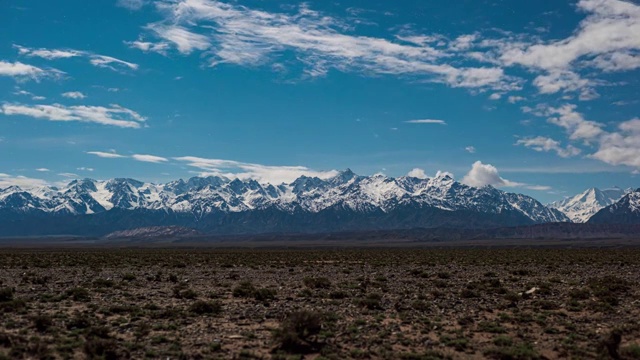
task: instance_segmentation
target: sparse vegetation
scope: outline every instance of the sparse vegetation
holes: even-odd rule
[[[640,328],[636,320],[640,315],[640,250],[540,249],[341,250],[337,251],[307,250],[74,250],[58,251],[5,250],[0,253],[0,358],[92,359],[169,358],[299,359],[303,353],[319,359],[430,359],[487,358],[495,359],[608,358],[613,350],[622,359],[640,359]]]

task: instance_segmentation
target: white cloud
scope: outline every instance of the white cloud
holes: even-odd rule
[[[640,119],[632,119],[618,125],[618,131],[604,134],[599,140],[598,149],[594,154],[590,155],[591,158],[597,159],[609,164],[616,165],[625,165],[640,169]]]
[[[471,170],[464,176],[461,182],[470,186],[476,187],[480,187],[489,185],[495,187],[520,187],[532,190],[543,191],[551,190],[551,187],[542,185],[534,185],[512,181],[506,179],[500,176],[498,169],[494,166],[489,164],[484,164],[480,161],[476,161],[472,166]]]
[[[407,175],[411,177],[419,178],[420,179],[424,179],[428,178],[428,177],[423,169],[417,168],[415,168],[410,171],[409,171]]]
[[[87,58],[91,64],[97,67],[106,68],[116,71],[127,70],[137,70],[139,66],[136,64],[125,61],[109,56],[97,54],[87,51],[68,49],[39,49],[29,48],[17,45],[12,45],[18,49],[19,54],[28,57],[40,57],[48,60],[65,59],[63,58],[80,57]]]
[[[134,160],[142,162],[157,163],[167,162],[169,159],[162,157],[153,155],[145,154],[135,154],[130,156],[118,154],[115,150],[111,150],[107,152],[99,151],[90,151],[86,153],[97,156],[103,158],[113,158],[111,159],[119,158],[130,158]],[[93,171],[93,168],[78,168],[87,171]]]
[[[453,173],[446,171],[437,170],[435,177],[443,177],[447,176],[453,179],[454,177]]]
[[[466,50],[467,50],[472,47],[473,42],[474,42],[478,39],[478,35],[476,34],[469,34],[465,35],[462,35],[458,37],[448,45],[453,50],[459,51]]]
[[[180,53],[185,54],[189,54],[195,50],[207,50],[211,45],[207,36],[195,33],[189,31],[183,27],[175,25],[167,25],[153,24],[148,27],[159,35],[158,36],[174,44]],[[154,47],[166,47],[169,45],[160,45],[164,43],[153,44]]]
[[[640,68],[640,55],[629,52],[618,52],[614,53],[606,54],[597,57],[589,64],[593,66],[608,72],[628,71]]]
[[[146,0],[117,0],[116,5],[133,11],[139,10],[148,3],[147,2]]]
[[[164,162],[168,161],[168,159],[163,157],[145,154],[135,154],[130,157],[135,160],[143,162],[158,163]]]
[[[563,39],[544,40],[540,34],[518,34],[497,30],[501,37],[489,38],[480,33],[466,34],[450,39],[440,34],[413,34],[410,27],[402,27],[392,39],[352,34],[353,26],[350,22],[312,10],[305,4],[279,12],[260,11],[235,3],[210,0],[159,0],[155,6],[164,17],[161,21],[148,24],[146,30],[136,41],[126,42],[130,47],[144,51],[165,54],[172,48],[184,55],[199,51],[212,67],[223,63],[244,66],[267,65],[281,72],[285,62],[278,62],[276,58],[290,53],[304,66],[303,77],[322,77],[333,70],[371,75],[409,76],[414,80],[447,84],[451,87],[472,88],[476,94],[490,88],[496,90],[489,98],[495,101],[509,91],[522,89],[524,79],[504,73],[509,67],[522,66],[536,75],[533,84],[542,94],[577,93],[580,100],[592,100],[599,96],[594,88],[607,83],[597,79],[587,71],[600,70],[607,72],[632,70],[640,67],[640,41],[636,35],[640,30],[640,7],[631,2],[616,0],[579,0],[575,9],[586,15],[571,35]],[[515,95],[510,101],[514,103],[523,99]],[[151,36],[154,40],[143,40]]]
[[[47,172],[51,171],[47,168],[38,168],[34,170],[37,170],[35,171],[42,172]]]
[[[586,120],[582,114],[577,111],[577,106],[570,104],[566,104],[557,108],[541,106],[534,109],[524,109],[533,113],[538,116],[551,116],[546,120],[550,123],[566,129],[569,139],[573,141],[581,141],[583,145],[597,149],[592,153],[586,156],[614,166],[620,165],[640,169],[640,119],[635,118],[618,124],[613,131],[606,130],[604,124],[594,121]],[[543,137],[518,140],[517,144],[526,146],[538,151],[554,151],[561,156],[569,156],[578,154],[580,150],[570,145],[564,148],[557,141]]]
[[[86,94],[85,96],[82,92],[76,91],[71,91],[73,92],[68,92],[62,93],[63,98],[64,97],[76,99],[82,99],[86,98]]]
[[[300,6],[296,14],[274,13],[250,9],[244,6],[209,0],[160,1],[156,7],[165,15],[164,21],[149,24],[146,29],[164,43],[169,43],[181,53],[188,54],[196,50],[203,51],[211,66],[226,63],[247,66],[262,65],[272,58],[291,51],[304,66],[307,76],[322,76],[332,69],[344,72],[385,75],[416,75],[427,81],[444,83],[452,87],[510,89],[521,87],[519,80],[505,75],[501,67],[455,67],[451,61],[445,61],[453,51],[461,51],[471,46],[477,35],[463,35],[451,43],[451,49],[439,49],[431,45],[424,36],[411,36],[397,37],[400,43],[381,38],[345,34],[351,24],[311,10],[306,6]],[[152,49],[152,43],[133,42],[129,45],[145,51]]]
[[[527,189],[539,191],[547,191],[552,190],[552,187],[543,185],[529,185],[525,186]]]
[[[568,157],[575,156],[581,153],[581,150],[571,145],[564,147],[561,146],[560,142],[547,137],[537,136],[539,137],[527,138],[521,139],[516,142],[516,145],[521,145],[532,149],[536,151],[542,152],[546,152],[553,151],[559,156],[564,158]]]
[[[508,98],[508,102],[512,104],[516,104],[514,103],[525,100],[525,98],[520,96],[509,96]]]
[[[46,99],[47,98],[43,96],[39,96],[32,93],[24,90],[22,90],[14,92],[15,95],[19,95],[30,96],[32,100],[36,100],[37,101]]]
[[[118,154],[114,151],[109,152],[95,151],[90,151],[86,153],[89,154],[97,156],[103,158],[125,158],[126,156]]]
[[[178,161],[184,162],[189,166],[202,170],[201,175],[212,175],[223,176],[231,178],[248,179],[254,179],[260,182],[276,184],[291,182],[303,175],[311,177],[328,178],[332,177],[338,174],[336,170],[324,171],[316,171],[303,166],[271,166],[251,163],[247,163],[230,160],[215,159],[211,159],[189,156],[173,158]]]
[[[65,58],[77,57],[82,55],[82,52],[76,50],[72,50],[52,49],[54,50],[46,49],[32,49],[17,45],[13,45],[14,48],[18,49],[19,54],[31,57],[38,57],[50,60]]]
[[[591,100],[598,96],[593,87],[597,84],[578,75],[575,70],[585,64],[608,72],[633,70],[640,67],[640,58],[636,55],[640,47],[640,6],[628,1],[614,0],[580,0],[577,4],[577,9],[587,14],[573,34],[566,38],[544,42],[535,37],[533,41],[515,41],[511,39],[496,40],[492,43],[501,50],[499,60],[508,66],[521,65],[529,69],[547,73],[537,77],[534,82],[542,94],[551,94],[559,91],[572,92],[580,92],[580,100]]]
[[[17,186],[23,189],[28,189],[40,187],[49,185],[45,180],[39,179],[30,178],[23,176],[12,176],[4,173],[0,173],[0,188],[6,188],[12,186]]]
[[[60,173],[57,175],[67,178],[77,178],[78,176],[77,174],[73,173]]]
[[[405,121],[406,123],[421,124],[435,124],[446,125],[446,123],[444,120],[432,119],[418,119],[414,120],[411,120]]]
[[[116,71],[123,67],[132,70],[137,70],[139,66],[136,64],[121,60],[113,57],[101,55],[90,55],[90,63],[96,67],[107,68]]]
[[[152,42],[147,42],[140,40],[136,40],[138,41],[124,42],[131,48],[139,49],[144,52],[156,52],[162,54],[166,54],[166,53],[170,46],[167,42],[160,42],[156,43]]]
[[[466,151],[473,154],[474,153],[476,152],[476,148],[473,146],[467,146],[466,148],[465,146],[465,151]]]
[[[146,119],[132,110],[113,104],[109,107],[95,106],[65,106],[60,104],[40,105],[3,104],[0,108],[0,113],[7,115],[20,115],[52,121],[73,121],[93,123],[128,128],[140,128]]]
[[[484,164],[480,161],[476,161],[472,166],[471,170],[464,176],[461,182],[470,186],[479,187],[490,185],[496,187],[516,187],[525,185],[526,184],[511,181],[501,177],[496,167],[489,164]]]
[[[630,2],[617,0],[580,0],[577,5],[579,9],[590,13],[581,23],[577,31],[572,35],[565,39],[554,41],[547,44],[537,44],[521,47],[514,47],[502,55],[502,59],[509,64],[518,64],[548,70],[566,69],[577,59],[598,54],[609,54],[632,49],[640,49],[640,38],[636,35],[640,33],[640,7]]]
[[[55,69],[44,69],[34,66],[18,62],[11,63],[11,62],[0,61],[0,76],[6,76],[18,79],[29,79],[38,81],[43,78],[58,78],[65,74],[63,72]]]
[[[549,123],[565,128],[570,136],[570,140],[582,140],[589,141],[598,137],[604,133],[602,129],[602,124],[592,121],[585,120],[583,116],[576,111],[577,105],[567,104],[556,108],[550,107],[545,110],[546,115],[553,116],[547,119]]]
[[[94,168],[86,167],[80,167],[76,168],[76,170],[81,171],[93,172],[94,170]]]
[[[538,87],[540,93],[545,94],[553,94],[560,91],[571,92],[580,92],[580,100],[591,100],[597,98],[599,96],[592,86],[592,82],[586,79],[584,79],[574,72],[570,71],[552,71],[544,75],[539,75],[534,80],[534,85]]]

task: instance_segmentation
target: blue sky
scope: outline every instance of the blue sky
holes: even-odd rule
[[[614,0],[548,1],[372,1],[314,2],[178,0],[46,1],[5,1],[0,4],[0,94],[0,186],[58,184],[73,178],[130,177],[146,181],[160,182],[203,174],[220,174],[273,182],[288,181],[302,174],[326,177],[348,167],[361,174],[434,176],[437,171],[447,171],[470,185],[488,185],[531,195],[546,203],[591,187],[637,187],[640,155],[640,3]]]

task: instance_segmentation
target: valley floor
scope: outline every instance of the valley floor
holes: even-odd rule
[[[630,360],[640,356],[640,249],[539,249],[368,249],[315,250],[149,249],[1,249],[0,259],[0,358],[57,358],[286,359],[378,359],[437,359],[482,358],[501,359],[606,358],[617,355]]]

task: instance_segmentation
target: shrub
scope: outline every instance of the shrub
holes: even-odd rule
[[[232,293],[234,297],[241,297],[245,298],[253,296],[254,293],[256,289],[250,281],[242,281],[238,286],[233,289]]]
[[[429,306],[427,302],[420,300],[414,300],[411,305],[413,309],[420,311],[427,311],[429,308]]]
[[[257,288],[249,281],[242,281],[238,286],[233,289],[232,293],[234,297],[251,298],[252,296],[255,300],[263,302],[267,302],[270,300],[275,299],[276,291],[272,289],[264,288]]]
[[[189,311],[196,314],[200,315],[209,314],[213,314],[218,315],[222,310],[222,306],[220,302],[216,301],[206,301],[200,300],[195,302],[189,306]]]
[[[198,294],[195,290],[188,288],[183,287],[185,286],[176,286],[173,290],[173,295],[175,298],[182,299],[193,299],[197,298]]]
[[[504,359],[525,360],[536,359],[541,358],[536,351],[531,345],[527,344],[521,344],[517,345],[505,347],[501,347],[490,349],[484,352],[485,356],[492,359]]]
[[[621,351],[622,355],[623,355],[631,359],[640,359],[640,345],[636,344],[632,344],[622,348]]]
[[[257,301],[266,302],[275,299],[276,293],[276,291],[272,289],[262,288],[260,289],[256,289],[254,292],[253,296]]]
[[[311,350],[314,344],[309,338],[316,335],[320,332],[322,327],[321,322],[321,316],[319,313],[305,310],[292,313],[283,321],[278,329],[274,331],[274,337],[280,349],[292,352],[305,352]]]
[[[89,318],[84,316],[76,316],[68,321],[66,325],[66,326],[68,330],[81,329],[85,329],[90,327],[91,326],[91,322]]]
[[[318,288],[326,289],[331,287],[331,283],[329,279],[325,277],[306,277],[303,281],[306,287],[313,288],[319,289]]]
[[[98,288],[110,288],[114,286],[115,285],[114,281],[109,279],[104,279],[101,278],[94,280],[93,285]]]
[[[26,307],[26,303],[24,300],[20,299],[15,299],[10,301],[0,302],[0,311],[7,312],[17,312],[25,309]]]
[[[499,337],[494,338],[493,343],[497,346],[501,347],[510,346],[513,344],[513,340],[509,337],[504,335],[497,336]]]
[[[33,317],[32,321],[37,331],[42,332],[46,332],[53,324],[53,322],[50,316],[44,315],[40,315]]]
[[[74,288],[67,290],[66,294],[70,297],[75,301],[86,301],[90,300],[90,294],[88,289],[84,288]]]
[[[589,290],[585,288],[583,289],[572,289],[569,293],[569,297],[574,300],[584,300],[589,299],[589,298],[591,294]]]
[[[475,291],[468,289],[463,289],[460,294],[460,297],[463,298],[475,298],[479,297],[478,293],[475,292]]]
[[[329,297],[332,299],[344,299],[348,297],[348,295],[346,292],[338,290],[339,291],[334,291],[329,294]]]
[[[482,332],[493,333],[505,333],[506,329],[496,322],[487,321],[483,321],[479,323],[478,324],[478,330]]]
[[[468,340],[464,338],[452,338],[448,336],[445,335],[440,338],[440,342],[446,346],[453,347],[455,350],[460,352],[465,350],[467,348],[468,344]]]
[[[14,292],[15,291],[11,288],[5,287],[4,288],[0,288],[0,302],[7,302],[13,300]]]
[[[102,359],[109,360],[114,359],[119,359],[127,357],[118,347],[117,342],[111,339],[92,338],[86,341],[83,348],[85,353],[89,359]]]
[[[619,299],[619,295],[627,292],[630,287],[630,283],[624,279],[609,275],[601,278],[594,278],[589,281],[589,286],[593,292],[594,295],[604,303],[611,306],[615,306],[618,305]]]
[[[364,307],[370,310],[380,310],[382,309],[381,300],[381,295],[376,293],[367,294],[366,298],[361,298],[356,301],[357,305]]]

